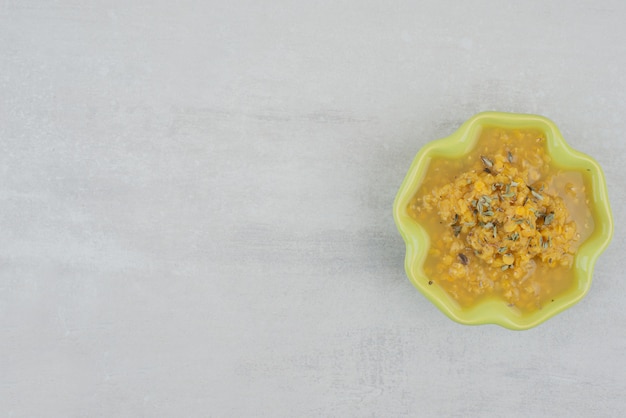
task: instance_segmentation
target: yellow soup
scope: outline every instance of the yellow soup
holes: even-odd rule
[[[409,214],[425,227],[431,238],[431,246],[424,264],[424,271],[429,278],[429,284],[440,286],[463,307],[473,306],[485,297],[497,297],[523,312],[534,311],[551,302],[574,284],[572,266],[574,252],[593,230],[593,222],[582,174],[575,171],[565,171],[554,165],[546,151],[545,135],[539,130],[488,127],[483,129],[474,150],[459,160],[433,159],[420,188],[409,204]]]

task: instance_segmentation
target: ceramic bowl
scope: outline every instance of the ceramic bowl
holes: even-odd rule
[[[405,269],[409,279],[417,289],[450,318],[462,324],[495,324],[514,330],[528,329],[541,323],[579,302],[590,289],[595,262],[608,245],[612,237],[613,225],[605,178],[600,165],[592,158],[571,148],[563,138],[555,124],[547,118],[535,115],[492,112],[484,112],[471,117],[454,133],[448,137],[430,142],[418,152],[396,196],[393,209],[395,222],[406,244]],[[408,212],[409,202],[418,190],[433,157],[457,159],[462,157],[473,149],[477,142],[482,126],[496,126],[506,128],[523,128],[538,129],[545,133],[548,154],[552,157],[553,163],[565,169],[581,172],[587,185],[587,193],[594,222],[594,229],[590,236],[580,245],[574,257],[573,267],[576,284],[554,302],[534,312],[523,314],[511,308],[503,300],[487,299],[471,308],[461,308],[440,286],[427,284],[430,280],[423,271],[423,265],[430,246],[430,238],[425,230]]]

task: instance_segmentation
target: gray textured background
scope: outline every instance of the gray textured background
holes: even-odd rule
[[[3,0],[0,11],[0,417],[128,416],[302,417],[333,416],[623,416],[626,412],[626,282],[624,275],[626,84],[626,3],[619,1],[544,1],[314,2],[153,1]],[[616,223],[614,242],[598,261],[591,291],[581,303],[529,332],[513,332],[494,326],[466,327],[450,321],[409,284],[403,269],[404,246],[390,215],[393,199],[415,153],[427,141],[450,134],[467,118],[483,109],[536,113],[552,118],[572,146],[595,157],[605,170]]]

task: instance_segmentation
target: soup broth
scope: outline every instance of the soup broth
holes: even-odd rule
[[[469,154],[457,159],[436,158],[431,161],[421,186],[409,204],[408,210],[411,216],[425,228],[431,238],[431,245],[423,267],[430,284],[440,286],[462,307],[473,306],[486,298],[498,298],[523,312],[535,311],[575,285],[572,267],[575,251],[593,231],[593,223],[582,174],[575,171],[566,171],[553,164],[547,152],[545,134],[538,130],[485,127],[480,134],[477,144]]]

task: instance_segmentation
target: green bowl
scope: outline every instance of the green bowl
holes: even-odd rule
[[[448,137],[430,142],[418,152],[395,198],[393,211],[396,224],[406,244],[405,270],[412,284],[450,318],[460,323],[470,325],[495,324],[514,330],[528,329],[537,325],[575,304],[583,298],[591,286],[594,265],[600,254],[607,248],[613,233],[613,223],[604,174],[598,163],[592,158],[571,148],[563,138],[555,124],[547,118],[535,115],[494,112],[483,112],[474,116],[467,121],[454,133]],[[471,151],[476,144],[483,126],[496,126],[506,128],[530,128],[542,130],[546,136],[548,153],[554,163],[564,168],[581,172],[585,179],[593,217],[595,225],[593,232],[580,246],[575,255],[573,267],[577,285],[572,287],[555,301],[532,313],[523,314],[509,307],[503,300],[488,299],[471,308],[461,308],[440,286],[428,285],[429,279],[423,271],[423,265],[430,246],[430,238],[426,231],[408,212],[409,202],[418,190],[433,157],[457,159]]]

